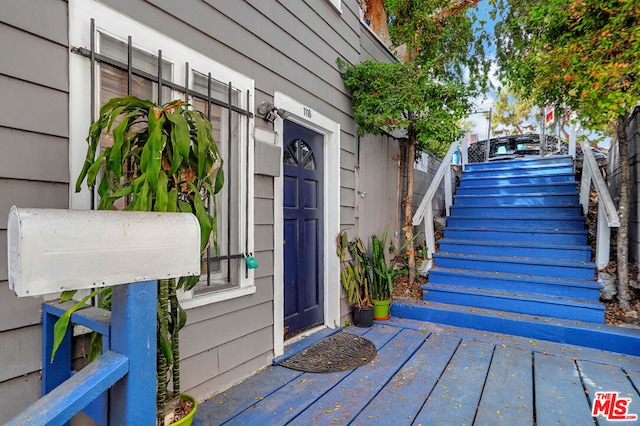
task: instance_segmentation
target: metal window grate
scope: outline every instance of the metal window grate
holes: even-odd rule
[[[227,157],[225,161],[229,171],[233,168],[235,158],[231,158],[232,154],[233,135],[231,131],[233,124],[233,113],[247,117],[245,133],[246,156],[249,157],[249,119],[253,116],[249,109],[250,91],[246,91],[246,109],[241,108],[233,104],[234,88],[229,81],[226,100],[222,100],[212,96],[212,84],[219,83],[212,78],[211,72],[206,76],[207,82],[207,94],[194,89],[189,89],[189,62],[184,63],[186,72],[184,86],[176,83],[163,77],[163,67],[162,50],[157,51],[157,74],[150,73],[134,66],[134,49],[131,35],[127,39],[127,59],[126,63],[102,54],[96,50],[96,37],[95,20],[91,18],[91,26],[90,49],[80,47],[72,48],[72,52],[89,58],[91,63],[91,79],[90,83],[91,91],[90,118],[93,123],[96,119],[96,64],[103,64],[113,67],[127,74],[127,95],[131,95],[134,76],[153,82],[157,84],[157,104],[163,104],[163,89],[184,93],[186,100],[190,97],[197,99],[206,104],[207,112],[207,118],[211,121],[211,107],[215,106],[225,109],[227,113]],[[249,204],[248,191],[245,191],[245,230],[244,253],[232,253],[232,238],[231,225],[233,217],[231,205],[232,201],[232,190],[239,190],[233,187],[233,178],[225,183],[227,206],[226,212],[227,216],[226,253],[219,256],[213,256],[209,247],[203,261],[207,265],[206,286],[212,286],[212,280],[210,266],[212,262],[224,260],[226,264],[226,282],[230,283],[232,278],[231,271],[232,260],[244,259],[245,255],[248,251]],[[95,208],[95,191],[91,198],[92,208]],[[249,171],[247,166],[245,178],[249,181]]]

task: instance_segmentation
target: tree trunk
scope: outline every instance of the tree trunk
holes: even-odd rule
[[[627,124],[629,120],[629,114],[619,117],[616,127],[620,156],[620,170],[621,174],[620,191],[620,199],[618,208],[620,225],[617,232],[617,263],[618,285],[618,303],[620,308],[625,310],[630,308],[631,294],[629,286],[628,267],[628,248],[629,244],[628,239],[630,196],[630,170],[628,146],[627,131]]]
[[[405,240],[409,242],[406,248],[408,255],[408,284],[410,288],[415,281],[416,271],[413,236],[414,230],[412,221],[413,213],[412,209],[414,186],[414,169],[416,153],[417,139],[414,127],[410,125],[408,131],[409,141],[407,147],[407,156],[405,164],[407,180],[405,196],[403,202],[405,218],[405,226],[403,229],[405,233]]]

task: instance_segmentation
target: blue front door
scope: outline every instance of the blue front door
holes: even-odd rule
[[[283,164],[284,174],[284,195],[283,199],[284,233],[284,311],[285,337],[289,337],[304,329],[323,323],[323,198],[323,136],[309,129],[285,119],[284,124]]]

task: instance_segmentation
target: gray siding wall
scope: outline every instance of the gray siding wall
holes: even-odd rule
[[[360,22],[358,1],[343,0],[341,14],[326,0],[233,1],[223,0],[185,0],[180,2],[161,0],[104,0],[106,4],[237,71],[255,79],[255,104],[271,99],[275,91],[284,92],[340,124],[341,132],[340,179],[340,207],[341,229],[353,228],[365,238],[373,231],[380,232],[396,218],[397,206],[392,205],[396,196],[397,170],[393,164],[398,143],[390,138],[362,139],[359,169],[365,177],[382,169],[390,176],[362,190],[367,191],[365,198],[357,197],[358,185],[364,178],[357,177],[358,149],[349,95],[345,89],[335,64],[337,56],[353,64],[366,57],[387,61],[394,58]],[[62,0],[0,0],[0,54],[8,60],[0,62],[0,89],[4,102],[0,103],[0,359],[5,367],[0,375],[0,424],[12,417],[39,396],[41,298],[17,299],[8,288],[6,260],[6,218],[10,206],[67,208],[68,204],[69,166],[68,129],[68,19],[67,2]],[[274,179],[269,176],[255,175],[255,228],[256,256],[261,266],[256,272],[256,294],[189,310],[189,322],[182,335],[184,389],[200,399],[226,388],[269,364],[273,354]],[[385,204],[387,219],[374,214],[375,204]],[[272,125],[257,117],[255,126],[271,130]],[[345,317],[350,308],[342,301],[341,311]]]
[[[629,234],[629,261],[636,263],[640,263],[640,155],[640,108],[636,107],[633,114],[627,131],[629,146],[630,176],[630,211]],[[619,168],[620,164],[619,151],[617,142],[610,151],[609,158],[607,181],[616,205],[619,200],[620,172]]]
[[[5,100],[0,105],[0,358],[5,366],[0,376],[0,424],[12,417],[39,396],[41,298],[17,299],[8,288],[6,260],[6,218],[10,206],[68,208],[69,163],[68,132],[68,2],[61,0],[27,0],[19,2],[0,0],[0,54],[7,59],[0,64],[0,92]],[[358,1],[343,0],[341,14],[326,0],[241,1],[187,0],[180,2],[160,0],[104,0],[106,4],[236,70],[255,79],[255,104],[271,99],[275,91],[283,91],[341,125],[341,220],[345,226],[355,225],[355,188],[356,146],[350,99],[334,63],[338,56],[354,64],[360,56],[360,27]],[[256,294],[189,310],[189,325],[183,330],[183,387],[196,397],[203,398],[229,386],[269,364],[273,354],[273,272],[274,184],[272,176],[255,175],[255,214],[256,256],[261,266],[256,272]],[[255,126],[272,130],[272,125],[258,118]]]
[[[356,0],[342,2],[342,15],[327,1],[309,0],[289,0],[265,2],[261,0],[238,1],[188,0],[177,2],[158,0],[137,1],[121,0],[107,0],[107,4],[255,80],[255,103],[257,107],[263,100],[271,101],[275,90],[286,93],[341,125],[341,175],[347,183],[355,167],[355,145],[350,100],[337,70],[335,59],[340,56],[352,62],[359,54],[359,12]],[[255,180],[255,227],[256,257],[261,266],[256,271],[257,294],[189,310],[189,323],[180,337],[183,344],[183,388],[198,398],[204,398],[233,384],[269,364],[273,354],[273,270],[274,182],[272,177],[256,175]],[[352,188],[341,189],[341,218],[344,223],[353,223],[354,212]],[[272,130],[272,125],[258,117],[255,126]]]
[[[40,308],[43,298],[18,299],[8,288],[6,234],[8,213],[11,206],[68,208],[68,83],[67,2],[60,0],[30,0],[19,2],[1,0],[0,5],[0,56],[5,59],[0,62],[0,91],[2,98],[0,105],[0,356],[3,366],[0,376],[0,425],[5,422],[39,397],[40,389],[39,371],[41,366]]]

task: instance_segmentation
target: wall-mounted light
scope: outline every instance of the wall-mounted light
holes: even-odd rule
[[[266,101],[263,101],[257,110],[258,114],[262,115],[268,122],[273,123],[279,115],[282,119],[286,119],[291,114],[282,108],[278,108],[270,102]]]

